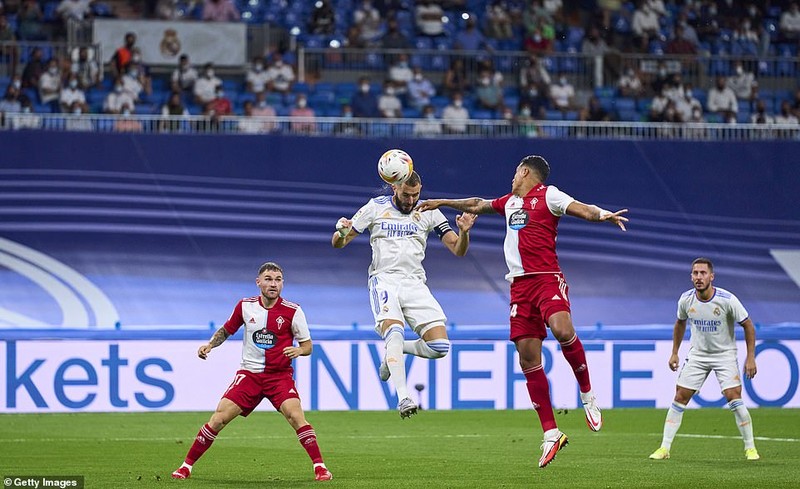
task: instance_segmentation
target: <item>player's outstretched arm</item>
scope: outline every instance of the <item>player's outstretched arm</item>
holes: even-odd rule
[[[606,221],[614,223],[622,229],[622,231],[626,231],[625,223],[630,220],[622,215],[628,212],[628,208],[613,212],[603,209],[595,205],[588,205],[578,201],[573,201],[567,208],[566,213],[571,216],[578,217],[591,222],[602,222]]]
[[[466,212],[456,217],[456,223],[459,229],[459,233],[456,237],[455,233],[448,232],[442,236],[442,241],[449,250],[456,256],[465,256],[468,250],[469,244],[469,232],[473,225],[478,215]]]
[[[199,358],[205,360],[212,349],[218,346],[224,342],[230,335],[223,326],[216,331],[207,344],[203,345],[199,348],[197,353]]]
[[[677,371],[679,364],[679,349],[684,337],[686,328],[686,320],[677,319],[674,326],[673,335],[673,346],[671,355],[668,362],[669,368],[673,371]]]
[[[757,371],[755,356],[755,341],[756,339],[755,326],[749,317],[740,323],[744,329],[744,335],[747,352],[744,367],[744,373],[746,377],[751,379],[756,375]]]
[[[422,211],[433,210],[443,206],[452,208],[460,211],[478,215],[481,214],[495,213],[491,205],[491,201],[476,197],[464,199],[429,199],[418,203],[417,210]]]
[[[353,221],[342,216],[336,223],[336,230],[333,234],[331,242],[334,248],[343,248],[358,235],[358,232],[352,229]]]
[[[307,356],[311,354],[313,347],[311,339],[301,342],[300,341],[297,347],[293,346],[284,348],[283,353],[285,356],[291,359],[294,359],[300,356]]]

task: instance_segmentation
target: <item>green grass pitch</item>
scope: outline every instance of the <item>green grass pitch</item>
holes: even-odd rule
[[[672,447],[672,459],[654,462],[646,458],[659,444],[666,409],[626,409],[604,410],[604,429],[598,433],[589,432],[580,410],[557,414],[559,426],[569,437],[570,443],[546,469],[537,468],[542,432],[533,411],[423,411],[412,419],[401,420],[396,412],[309,412],[306,417],[314,425],[327,464],[335,476],[328,486],[354,488],[504,488],[537,486],[559,488],[682,488],[800,488],[800,409],[751,409],[761,461],[745,462],[742,444],[732,414],[726,409],[687,410],[681,430]],[[0,475],[84,475],[87,488],[145,488],[158,487],[225,488],[303,487],[315,485],[309,459],[299,444],[294,433],[280,415],[263,408],[246,419],[236,419],[220,435],[212,447],[195,466],[191,480],[173,481],[169,475],[181,462],[200,426],[208,419],[210,413],[164,413],[0,415]]]

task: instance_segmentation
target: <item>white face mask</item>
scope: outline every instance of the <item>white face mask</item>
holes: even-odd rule
[[[215,74],[214,71],[215,70],[207,70],[206,72],[206,76],[209,78],[213,78]]]
[[[529,108],[523,108],[520,113],[524,116],[530,116],[531,114],[531,112]]]
[[[736,70],[737,75],[742,75],[743,73],[743,68],[742,66],[738,66],[737,65]]]
[[[362,84],[360,87],[360,89],[362,93],[365,93],[369,92],[370,86],[367,84]]]
[[[20,89],[21,87],[21,81],[19,80],[14,80],[12,83],[12,84],[16,89]]]
[[[685,93],[686,98],[692,98],[692,91],[690,90],[686,90]]]
[[[258,107],[261,108],[265,108],[267,105],[266,101],[264,100],[258,102]]]
[[[261,63],[254,65],[254,68],[256,72],[260,72],[262,71],[264,67],[263,64],[259,64]]]
[[[395,94],[395,89],[390,87],[385,90],[385,93],[390,96]]]
[[[142,56],[136,55],[132,57],[132,61],[135,63],[137,63],[141,62],[141,57]]]
[[[56,67],[50,67],[48,70],[51,75],[56,75],[58,72],[58,68]]]
[[[422,81],[423,79],[423,75],[421,74],[415,74],[414,77],[415,80],[418,81]]]
[[[121,93],[123,90],[123,86],[120,85],[116,85],[114,88],[115,92],[117,93]]]
[[[488,78],[481,78],[480,80],[480,84],[484,86],[488,86],[490,83],[490,79]]]
[[[567,79],[565,77],[561,77],[559,80],[559,81],[562,86],[567,85]]]
[[[123,115],[125,116],[129,116],[131,115],[131,111],[128,109],[124,109],[122,112]]]
[[[73,80],[75,79],[69,81],[69,87],[74,89],[75,88],[76,88],[78,84],[77,80]]]
[[[28,106],[26,106],[22,108],[22,112],[25,113],[29,113],[31,112],[31,108]]]
[[[463,101],[461,100],[456,100],[453,102],[455,107],[459,108],[463,106]]]
[[[297,102],[298,107],[301,108],[305,108],[307,105],[307,101],[304,99],[299,99]]]
[[[80,108],[76,108],[74,109],[73,110],[73,114],[80,115],[82,113],[82,109]]]
[[[435,119],[435,113],[429,113],[424,116],[428,119]]]
[[[223,98],[225,94],[224,95],[224,91],[220,90],[216,92],[217,99],[218,98]]]
[[[138,76],[138,71],[136,70],[131,70],[130,69],[129,74],[132,78],[137,78]]]

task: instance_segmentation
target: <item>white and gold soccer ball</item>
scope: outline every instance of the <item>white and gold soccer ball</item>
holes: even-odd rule
[[[378,162],[378,173],[382,180],[391,185],[398,185],[404,182],[410,177],[413,172],[413,160],[405,151],[398,149],[392,149],[385,152],[380,158]]]

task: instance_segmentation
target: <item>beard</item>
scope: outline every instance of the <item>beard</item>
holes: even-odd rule
[[[396,196],[393,196],[393,200],[395,205],[399,211],[403,214],[407,215],[411,213],[416,206],[418,202],[419,201],[416,201],[412,204],[407,207],[407,208],[402,204],[398,201]]]

